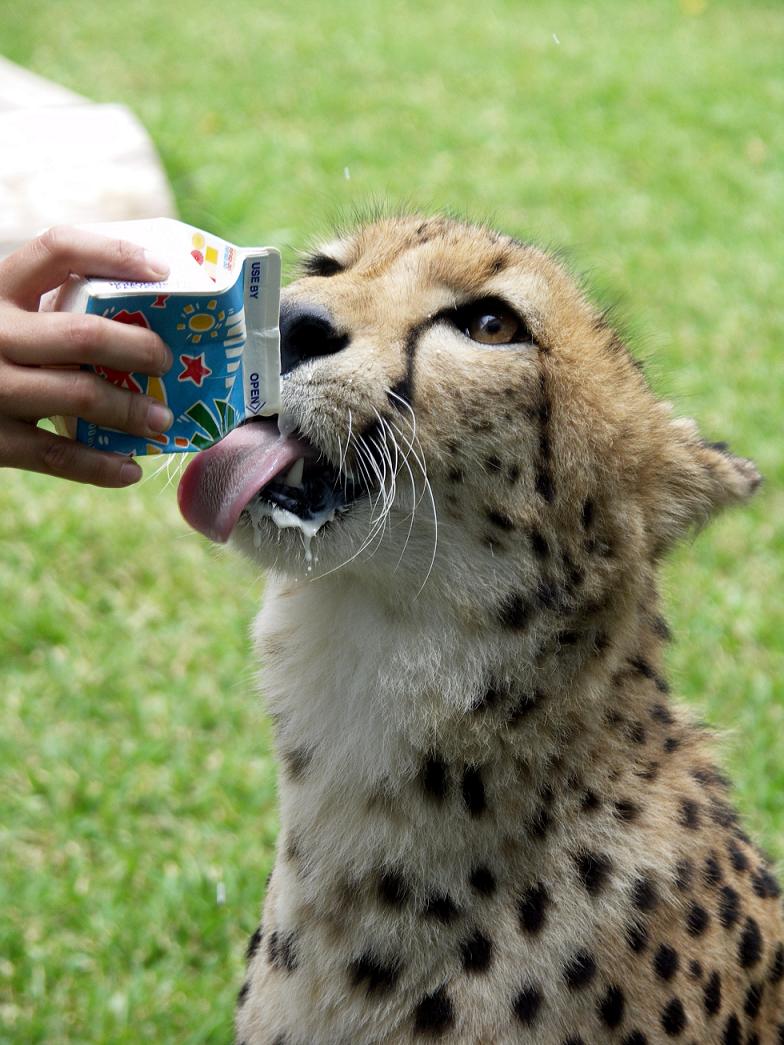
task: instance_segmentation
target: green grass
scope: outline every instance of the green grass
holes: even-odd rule
[[[241,243],[275,242],[288,259],[339,212],[377,199],[449,207],[565,249],[604,298],[620,302],[657,388],[699,419],[705,432],[757,460],[768,481],[752,506],[727,516],[678,554],[666,573],[668,605],[677,640],[669,659],[674,686],[716,727],[731,731],[727,755],[742,807],[772,853],[784,857],[784,672],[784,467],[781,453],[782,209],[784,205],[784,11],[778,3],[651,0],[578,4],[565,0],[416,3],[412,0],[174,5],[144,0],[125,6],[28,0],[3,8],[2,49],[7,56],[100,101],[124,101],[144,119],[165,161],[183,217]],[[247,633],[263,584],[243,563],[207,548],[178,518],[173,491],[158,478],[128,492],[95,492],[28,475],[5,473],[0,491],[0,656],[4,668],[0,716],[0,1043],[226,1043],[244,941],[254,924],[277,833],[270,734],[253,689]]]

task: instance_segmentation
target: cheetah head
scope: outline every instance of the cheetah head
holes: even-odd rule
[[[630,353],[559,263],[543,251],[487,229],[442,218],[405,217],[372,223],[308,256],[301,277],[284,291],[281,310],[282,408],[277,423],[249,423],[197,458],[186,475],[185,515],[213,538],[233,540],[268,569],[314,580],[339,572],[406,601],[425,591],[440,603],[499,620],[513,629],[524,626],[534,608],[575,621],[598,608],[629,567],[654,562],[679,536],[723,506],[746,498],[760,482],[753,464],[701,439],[693,421],[673,419],[670,407],[654,396]]]

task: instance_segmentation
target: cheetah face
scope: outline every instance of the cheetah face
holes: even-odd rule
[[[302,276],[284,291],[281,310],[282,408],[276,427],[254,422],[233,432],[201,480],[219,503],[227,487],[234,514],[211,535],[233,540],[264,566],[288,574],[317,578],[339,570],[413,596],[425,585],[441,599],[486,603],[514,623],[535,602],[567,614],[590,561],[596,599],[631,562],[654,558],[691,524],[701,522],[715,507],[746,495],[759,481],[753,466],[701,441],[692,422],[673,421],[668,406],[656,400],[623,344],[557,261],[540,251],[482,227],[415,217],[380,221],[326,246],[306,260]]]

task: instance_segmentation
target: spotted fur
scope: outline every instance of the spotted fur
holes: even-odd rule
[[[236,1005],[237,1042],[246,1045],[359,1045],[427,1042],[560,1045],[784,1042],[784,931],[779,885],[733,808],[710,738],[670,696],[661,658],[669,634],[657,598],[656,565],[677,539],[722,507],[748,498],[760,480],[752,464],[702,440],[693,422],[674,419],[606,322],[552,257],[492,231],[438,219],[405,218],[373,224],[319,250],[284,296],[285,306],[324,309],[336,333],[335,350],[301,355],[284,382],[282,423],[303,433],[336,468],[383,472],[384,498],[357,503],[316,538],[310,571],[297,534],[242,518],[237,541],[271,572],[256,633],[263,683],[281,754],[279,849],[260,924],[247,946],[248,970]],[[503,299],[521,316],[527,339],[501,348],[474,342],[451,321],[457,309],[476,298]]]

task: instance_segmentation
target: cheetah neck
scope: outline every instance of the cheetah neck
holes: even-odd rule
[[[268,707],[276,721],[282,766],[280,786],[282,843],[302,847],[306,840],[314,861],[321,851],[353,860],[361,850],[368,862],[390,861],[405,842],[399,816],[385,816],[397,801],[413,810],[417,793],[437,803],[449,791],[467,824],[482,819],[490,790],[504,795],[505,816],[491,818],[499,832],[510,815],[531,820],[547,815],[540,798],[589,768],[592,779],[605,778],[635,754],[653,704],[662,704],[664,685],[655,669],[662,640],[648,613],[624,614],[625,627],[613,630],[576,671],[569,649],[542,659],[537,643],[516,635],[514,640],[447,616],[432,604],[401,615],[391,605],[347,582],[286,585],[272,581],[256,629]],[[447,831],[442,844],[452,847]]]

